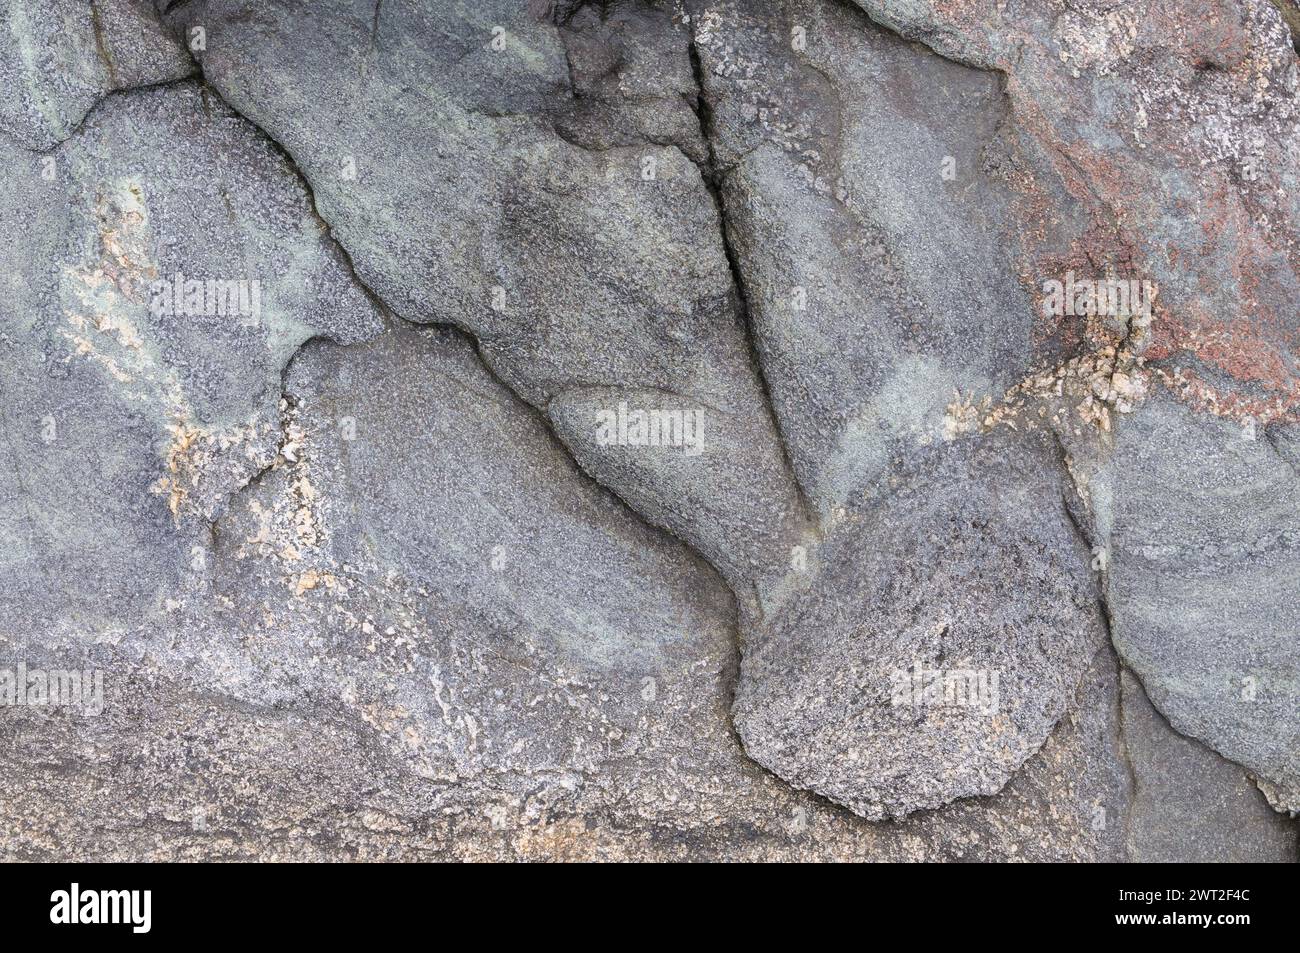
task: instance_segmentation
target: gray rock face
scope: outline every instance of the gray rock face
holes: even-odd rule
[[[703,136],[695,106],[699,93],[691,61],[691,35],[669,4],[636,3],[611,5],[579,4],[571,11],[556,10],[553,21],[559,25],[569,70],[572,100],[554,116],[556,130],[563,138],[589,149],[607,149],[619,146],[642,146],[646,143],[672,143],[697,163],[707,162],[710,149]]]
[[[1262,803],[1257,790],[1240,769],[1194,741],[1176,734],[1150,703],[1137,679],[1127,670],[1122,675],[1123,733],[1128,755],[1136,773],[1132,809],[1136,819],[1128,825],[1130,832],[1129,857],[1140,862],[1278,862],[1295,863],[1298,857],[1295,827]]]
[[[89,659],[112,676],[103,718],[49,718],[30,708],[5,721],[5,758],[31,753],[25,769],[2,772],[8,816],[25,820],[5,849],[12,858],[46,858],[71,836],[95,857],[615,858],[1084,859],[1119,856],[1124,789],[1109,742],[1116,737],[1113,664],[1100,655],[1079,702],[1036,757],[997,799],[890,825],[870,825],[786,786],[747,760],[727,726],[733,638],[727,591],[701,561],[641,522],[578,472],[535,415],[490,378],[459,334],[395,329],[370,343],[307,347],[288,373],[285,439],[277,465],[239,495],[216,528],[210,590],[181,603],[164,629],[146,626],[115,645],[94,646]],[[28,654],[33,665],[69,664],[65,647],[46,656]],[[181,768],[196,751],[216,769],[195,773]],[[484,495],[485,486],[510,487],[510,495]],[[140,753],[140,737],[159,737]]]
[[[691,74],[686,34],[661,10],[596,19],[594,10],[578,11],[562,30],[507,0],[456,10],[424,4],[386,3],[372,24],[373,4],[339,0],[304,11],[273,3],[258,17],[243,16],[244,3],[222,1],[181,7],[178,21],[208,27],[203,73],[223,96],[285,146],[312,185],[321,211],[367,283],[405,320],[458,325],[476,336],[485,360],[510,388],[548,415],[583,466],[702,552],[741,589],[783,563],[802,530],[802,512],[748,352],[714,202],[692,157],[702,155],[699,127],[682,92]],[[683,410],[701,425],[700,454],[684,464],[679,446],[603,442],[597,418],[626,402],[630,412]],[[630,53],[620,34],[644,29],[652,44]],[[305,50],[294,37],[303,28],[315,37]],[[685,502],[704,495],[713,502],[703,509]]]
[[[1292,635],[1300,624],[1300,600],[1292,598],[1300,581],[1300,481],[1293,466],[1272,445],[1264,428],[1245,428],[1226,420],[1199,418],[1175,401],[1161,397],[1118,432],[1112,460],[1091,482],[1094,504],[1109,554],[1107,592],[1117,649],[1143,680],[1152,699],[1179,731],[1205,741],[1270,784],[1265,789],[1278,807],[1293,811],[1300,807],[1296,780],[1300,775],[1300,723],[1297,718],[1299,647]]]
[[[1286,429],[1297,419],[1296,338],[1300,284],[1300,191],[1300,124],[1296,120],[1300,73],[1284,4],[1213,2],[1189,19],[1180,5],[1082,3],[1062,11],[1035,4],[1009,11],[989,2],[957,7],[928,0],[908,4],[861,0],[858,5],[882,24],[963,62],[1004,72],[1014,111],[1033,114],[1021,127],[1042,149],[1058,154],[1064,182],[1095,220],[1071,251],[1084,253],[1092,268],[1148,276],[1161,289],[1153,322],[1128,339],[1144,355],[1153,384],[1179,402],[1155,401],[1119,426],[1113,460],[1100,465],[1112,513],[1098,513],[1103,535],[1136,542],[1107,583],[1116,644],[1176,727],[1251,767],[1278,809],[1296,809],[1295,735],[1297,705],[1291,611],[1296,569],[1286,552],[1296,472],[1265,449],[1242,448],[1233,433]],[[1269,696],[1244,703],[1240,692],[1252,693],[1265,684]]]
[[[107,92],[175,80],[192,74],[195,66],[183,47],[165,31],[149,0],[54,0],[42,3],[8,0],[0,8],[0,129],[28,148],[46,150],[69,137],[97,101]]]
[[[1021,223],[1016,219],[1016,180],[1038,170],[1008,130],[1007,101],[994,73],[963,67],[889,35],[843,4],[819,1],[733,5],[695,4],[693,21],[731,233],[752,307],[756,344],[799,481],[824,516],[885,479],[900,458],[943,436],[944,409],[961,393],[1002,393],[1047,352],[1033,338],[1035,320],[1029,291],[1018,279]]]
[[[10,252],[12,293],[0,307],[5,315],[5,421],[11,464],[0,478],[0,530],[7,543],[1,556],[15,599],[0,606],[5,624],[39,639],[42,626],[118,630],[157,608],[207,562],[207,520],[220,512],[229,496],[275,456],[281,369],[302,343],[317,334],[354,342],[378,330],[378,317],[313,215],[308,195],[275,151],[252,127],[192,84],[113,96],[98,109],[73,140],[46,156],[10,152],[17,190],[6,192],[4,218],[19,247]],[[23,227],[34,211],[43,229]]]
[[[451,331],[399,329],[367,345],[304,350],[287,378],[287,440],[276,468],[241,498],[216,528],[214,586],[233,600],[232,619],[260,617],[267,631],[302,630],[301,652],[287,658],[278,643],[234,689],[263,704],[285,692],[340,698],[350,710],[382,712],[377,728],[423,777],[444,782],[485,778],[484,785],[545,798],[576,796],[606,764],[639,754],[662,759],[660,785],[688,788],[696,762],[677,763],[696,713],[690,699],[718,699],[731,650],[729,593],[709,568],[680,544],[650,529],[579,472],[534,413],[489,375],[465,340]],[[248,656],[236,643],[222,646],[232,671]],[[720,722],[708,718],[701,744],[717,747]],[[638,792],[650,809],[659,802],[647,788]],[[203,654],[216,652],[212,638],[203,639]]]
[[[291,2],[98,2],[0,5],[0,282],[0,858],[216,859],[1295,861],[1297,801],[1296,564],[1297,94],[1292,38],[1274,3],[840,2]],[[1149,315],[1051,312],[1044,282],[1067,273],[1157,280],[1161,293]],[[15,683],[63,687],[73,669],[96,691],[71,700]]]
[[[4,772],[6,803],[25,834],[5,845],[13,858],[49,857],[54,842],[74,836],[91,856],[593,858],[625,857],[1079,859],[1120,856],[1119,827],[1124,791],[1110,743],[1117,735],[1113,663],[1100,654],[1078,704],[1026,769],[996,800],[889,826],[872,826],[788,787],[745,758],[726,720],[733,655],[730,598],[716,575],[680,545],[648,527],[578,471],[535,414],[491,378],[458,333],[396,328],[364,345],[309,345],[287,374],[284,438],[278,463],[239,496],[216,527],[210,589],[177,604],[165,628],[143,627],[120,642],[89,649],[89,661],[112,674],[104,717],[41,719],[36,709],[16,710],[3,751],[32,753],[28,768]],[[195,750],[221,769],[196,773],[178,769]],[[68,664],[69,648],[29,655],[33,665]],[[95,783],[113,791],[111,816],[87,793]],[[67,751],[77,757],[76,785],[60,780]],[[138,737],[161,737],[139,754]]]
[[[637,759],[624,759],[574,785],[566,798],[491,790],[478,779],[427,780],[378,736],[385,722],[358,718],[324,696],[287,706],[261,706],[162,675],[117,649],[103,645],[93,661],[121,675],[114,681],[103,717],[88,719],[28,707],[11,710],[0,723],[0,783],[8,832],[0,855],[9,861],[63,857],[70,842],[87,858],[336,860],[485,859],[529,860],[732,859],[1075,861],[1122,859],[1126,784],[1115,757],[1114,662],[1099,664],[1074,710],[1022,772],[995,798],[972,799],[890,824],[871,824],[790,788],[745,760],[734,742],[678,755],[684,760],[716,759],[717,778],[698,796],[666,791],[677,800],[644,814],[641,800],[624,792],[653,791],[654,775],[637,771]],[[33,663],[69,665],[69,655],[32,659]]]
[[[943,446],[953,434],[945,411],[963,394],[1006,391],[1051,349],[1034,339],[1035,311],[1016,274],[1026,246],[1017,237],[1017,180],[1036,168],[1007,127],[1007,106],[994,74],[956,64],[900,41],[841,4],[694,5],[693,19],[730,234],[745,279],[763,371],[801,484],[823,516],[829,539],[816,550],[809,588],[748,639],[736,706],[737,725],[751,755],[783,777],[871,817],[894,816],[997,790],[1040,745],[1063,712],[1101,635],[1085,551],[1066,515],[1057,451],[1051,438]],[[918,684],[937,678],[939,700],[898,701],[890,683],[910,670]],[[965,692],[964,679],[1002,681],[1001,699],[943,701],[944,686]]]
[[[1084,548],[1070,525],[1049,439],[1042,434],[1026,439],[959,442],[938,447],[917,477],[875,500],[819,548],[817,580],[747,641],[735,707],[737,726],[749,754],[797,786],[810,788],[870,818],[896,816],[949,803],[956,797],[995,793],[1040,746],[1075,694],[1079,678],[1105,637]]]

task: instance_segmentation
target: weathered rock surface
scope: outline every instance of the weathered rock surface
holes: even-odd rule
[[[1003,393],[1054,352],[1051,340],[1039,340],[1030,292],[1018,276],[1028,256],[1016,210],[1033,204],[1024,182],[1052,184],[1040,155],[1026,148],[1009,124],[1006,97],[993,73],[962,66],[900,40],[841,3],[773,2],[759,5],[693,4],[693,20],[729,231],[746,284],[762,366],[799,480],[821,514],[829,538],[815,550],[809,588],[747,639],[736,709],[737,726],[751,755],[783,777],[871,817],[894,816],[997,790],[1040,745],[1062,713],[1102,633],[1086,553],[1065,510],[1059,451],[1052,437],[944,445],[954,434],[948,408],[964,394]],[[890,681],[918,668],[915,678],[1001,680],[1003,694],[978,706],[897,701]]]
[[[937,447],[915,479],[893,488],[853,515],[817,552],[816,580],[746,642],[735,709],[737,727],[750,755],[796,786],[807,787],[874,819],[942,806],[957,797],[995,793],[1040,746],[1073,699],[1080,676],[1106,638],[1085,550],[1070,524],[1050,435],[1040,434],[1024,438],[958,442]]]
[[[4,847],[9,857],[50,857],[73,841],[95,857],[859,858],[1092,859],[1121,857],[1125,785],[1113,741],[1118,737],[1115,665],[1101,652],[1074,711],[1003,793],[893,825],[873,826],[789,787],[747,760],[729,729],[727,712],[734,660],[730,599],[717,576],[683,547],[650,529],[576,470],[538,418],[489,376],[454,332],[396,330],[354,346],[309,345],[289,370],[282,456],[276,466],[241,494],[215,529],[211,590],[178,604],[165,625],[143,627],[112,645],[66,644],[28,657],[32,665],[64,665],[82,657],[111,674],[105,715],[87,719],[18,708],[5,722],[5,759],[25,756],[24,768],[0,772],[16,834]]]
[[[182,45],[167,33],[149,0],[50,0],[38,3],[21,0],[8,0],[0,6],[0,129],[28,148],[46,150],[69,137],[94,105],[107,92],[175,80],[192,74],[195,66]]]
[[[336,0],[304,10],[282,4],[262,5],[254,18],[238,0],[217,0],[178,8],[176,22],[207,27],[207,50],[199,55],[207,81],[286,148],[314,189],[319,209],[355,262],[359,277],[405,320],[453,324],[475,334],[485,360],[510,388],[548,415],[584,467],[711,559],[739,589],[782,565],[804,529],[801,507],[753,369],[714,203],[696,164],[703,151],[698,123],[683,93],[691,76],[687,34],[662,9],[598,19],[594,10],[577,11],[562,29],[508,0],[455,8],[416,3],[385,3]],[[684,464],[676,447],[603,444],[591,409],[616,410],[625,400],[633,412],[685,407],[701,419],[703,453]],[[636,29],[650,44],[630,53],[620,33]],[[702,509],[682,502],[703,495],[712,502]]]
[[[694,746],[715,750],[724,724],[716,713],[732,654],[731,595],[710,568],[681,544],[651,529],[581,473],[533,412],[490,376],[464,338],[452,331],[395,329],[373,343],[347,348],[309,348],[296,360],[287,381],[287,437],[280,465],[242,495],[216,529],[215,587],[228,605],[229,635],[200,642],[206,665],[239,674],[231,690],[259,702],[318,695],[339,699],[407,758],[418,775],[440,783],[463,782],[482,811],[490,790],[543,800],[581,796],[588,775],[636,755],[659,763],[658,781],[634,786],[650,812],[668,802],[656,787],[690,790],[714,771],[710,763],[684,758],[697,715],[706,729]],[[252,657],[241,644],[250,617],[268,634],[267,650]],[[300,650],[287,656],[276,632],[301,630]]]
[[[1300,720],[1296,719],[1300,696],[1300,600],[1293,597],[1300,582],[1300,485],[1295,469],[1272,444],[1264,428],[1244,428],[1229,420],[1200,416],[1169,397],[1159,397],[1117,431],[1113,458],[1091,482],[1093,504],[1108,553],[1107,593],[1116,646],[1128,664],[1141,675],[1152,699],[1178,730],[1202,740],[1271,784],[1274,803],[1290,811],[1300,810]]]
[[[10,236],[0,262],[0,699],[13,671],[83,669],[104,676],[103,705],[0,704],[0,856],[10,859],[475,859],[1296,860],[1295,822],[1272,810],[1296,809],[1297,366],[1297,62],[1278,2],[1218,0],[1211,4],[791,0],[447,5],[419,0],[149,4],[121,1],[0,6],[0,219]],[[1045,314],[1044,283],[1067,272],[1159,281],[1153,315]]]
[[[0,721],[0,782],[7,832],[0,853],[5,860],[42,860],[68,856],[98,859],[388,860],[407,859],[608,860],[626,859],[1075,861],[1122,860],[1127,781],[1115,758],[1116,708],[1114,662],[1099,665],[1086,692],[1036,758],[994,798],[972,799],[890,824],[871,824],[785,785],[746,761],[735,743],[681,755],[698,764],[701,757],[714,759],[718,774],[705,793],[668,789],[676,803],[645,807],[663,760],[631,758],[608,764],[557,798],[555,783],[522,794],[489,786],[482,777],[451,782],[423,777],[381,740],[382,725],[323,697],[281,706],[253,705],[186,679],[170,679],[112,648],[99,647],[94,660],[112,670],[132,673],[118,679],[103,717],[88,719],[33,708],[15,709]]]
[[[1135,774],[1128,851],[1129,859],[1140,862],[1297,862],[1296,827],[1261,801],[1257,790],[1240,768],[1193,741],[1177,734],[1151,705],[1137,679],[1127,669],[1122,673],[1123,737]]]
[[[862,0],[857,4],[879,22],[962,62],[1005,73],[1007,94],[1025,132],[1057,157],[1062,179],[1093,222],[1065,260],[1152,278],[1160,288],[1151,326],[1127,330],[1154,383],[1188,409],[1179,412],[1160,400],[1123,423],[1106,471],[1149,483],[1127,504],[1130,487],[1111,480],[1117,512],[1103,530],[1188,559],[1138,568],[1131,557],[1107,586],[1116,642],[1173,723],[1228,756],[1250,761],[1277,808],[1295,810],[1296,690],[1290,600],[1277,594],[1293,587],[1298,569],[1286,551],[1288,515],[1275,518],[1295,495],[1296,471],[1256,453],[1263,468],[1223,496],[1214,490],[1216,465],[1241,473],[1248,467],[1232,433],[1293,425],[1298,413],[1296,332],[1300,331],[1300,192],[1294,187],[1300,172],[1300,69],[1281,5],[1257,0],[1205,3],[1190,17],[1180,4],[1030,4],[1010,10],[991,1],[963,5]],[[1273,702],[1242,704],[1237,691],[1247,677],[1269,685]],[[1244,533],[1232,514],[1247,513]],[[1165,477],[1147,482],[1152,466]]]
[[[317,334],[354,342],[378,330],[378,316],[313,214],[309,196],[269,142],[195,84],[113,95],[98,108],[74,138],[44,157],[11,148],[6,157],[16,187],[1,199],[7,231],[18,240],[6,254],[9,293],[0,305],[4,318],[4,420],[10,464],[0,474],[0,556],[7,582],[0,620],[38,640],[47,625],[114,631],[159,608],[206,561],[207,521],[222,510],[228,497],[276,455],[281,370],[302,343]],[[212,280],[227,282],[230,298],[208,289]]]
[[[4,759],[24,757],[24,768],[0,772],[15,836],[5,844],[7,856],[38,860],[74,842],[94,857],[842,858],[1091,859],[1120,857],[1125,793],[1118,757],[1114,663],[1100,653],[1079,702],[1032,762],[999,796],[886,826],[871,825],[785,785],[746,759],[727,722],[734,658],[731,600],[720,580],[703,562],[641,521],[579,472],[536,415],[490,377],[458,333],[395,328],[371,343],[307,346],[286,376],[285,438],[277,464],[240,494],[216,527],[210,589],[178,602],[163,622],[92,647],[76,640],[26,653],[30,665],[92,664],[110,673],[107,707],[99,719],[17,708],[5,720]]]
[[[1036,158],[1022,156],[996,74],[959,65],[887,33],[843,3],[770,1],[753,4],[693,4],[693,21],[729,227],[752,309],[756,344],[798,478],[824,517],[887,479],[891,469],[943,435],[945,410],[959,392],[1000,395],[1051,354],[1033,337],[1037,325],[1030,290],[1019,280],[1022,221],[1016,218],[1017,185],[1036,171]]]

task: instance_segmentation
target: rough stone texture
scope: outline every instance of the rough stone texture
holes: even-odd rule
[[[1035,318],[1030,292],[1018,281],[1018,236],[1025,224],[1014,216],[1014,185],[1034,169],[1007,128],[1008,106],[995,74],[958,65],[890,35],[850,8],[834,2],[767,2],[751,4],[693,4],[694,26],[728,222],[751,306],[757,347],[799,481],[824,516],[887,479],[890,470],[922,447],[943,437],[944,412],[956,392],[1002,393],[1048,355],[1034,338]],[[807,50],[792,50],[793,29],[805,30]],[[946,158],[952,158],[952,179],[943,178]]]
[[[311,345],[296,359],[286,379],[285,439],[277,463],[239,496],[216,526],[210,583],[172,608],[166,621],[90,647],[75,639],[25,652],[33,667],[82,659],[114,675],[101,719],[19,708],[4,720],[4,800],[11,823],[5,854],[21,860],[59,856],[68,843],[97,858],[405,858],[1118,859],[1127,797],[1119,757],[1115,663],[1102,651],[1075,708],[1022,773],[998,795],[892,825],[872,825],[787,786],[745,758],[726,718],[734,667],[730,598],[717,575],[581,475],[535,414],[490,377],[463,338],[453,332],[394,328],[377,340],[353,346]]]
[[[182,45],[166,32],[149,0],[50,0],[38,3],[27,0],[6,0],[0,7],[0,129],[28,148],[47,150],[70,136],[98,100],[107,92],[178,79],[190,75],[195,67]]]
[[[1243,539],[1231,515],[1257,504],[1268,514],[1295,496],[1296,470],[1269,462],[1220,513],[1205,504],[1215,475],[1203,466],[1240,458],[1239,433],[1289,426],[1296,421],[1300,275],[1300,126],[1297,100],[1300,72],[1291,35],[1276,5],[1258,0],[1216,0],[1188,15],[1182,4],[1032,3],[861,0],[857,5],[887,27],[968,65],[1000,71],[1018,127],[1054,160],[1060,179],[1091,222],[1069,249],[1048,247],[1035,259],[1035,272],[1046,276],[1069,265],[1098,274],[1116,271],[1157,281],[1160,294],[1151,326],[1121,331],[1147,367],[1142,376],[1188,408],[1181,414],[1160,401],[1115,424],[1120,434],[1104,472],[1136,474],[1159,456],[1162,478],[1139,493],[1143,505],[1118,499],[1096,542],[1139,537],[1193,558],[1153,568],[1145,579],[1125,568],[1107,587],[1116,643],[1175,725],[1231,757],[1248,759],[1277,808],[1296,808],[1294,625],[1288,621],[1297,570],[1285,547],[1288,515]],[[1255,677],[1278,694],[1260,704],[1236,702],[1232,683]],[[1236,583],[1260,587],[1212,605],[1207,592],[1224,592]],[[1259,547],[1262,536],[1279,540],[1266,557],[1236,558]],[[1225,658],[1211,658],[1231,629],[1231,645]],[[1144,438],[1161,429],[1158,451]],[[1248,527],[1265,521],[1251,512]],[[1113,481],[1118,497],[1130,490]]]
[[[0,681],[12,669],[92,668],[106,677],[103,714],[42,704],[0,705],[0,855],[8,859],[401,859],[1296,860],[1295,823],[1267,807],[1296,808],[1297,301],[1297,62],[1279,6],[1259,0],[1121,4],[1100,0],[810,0],[479,3],[205,0],[147,3],[7,3],[0,35],[0,220],[9,236],[0,260]],[[1152,321],[1043,315],[1043,282],[1068,270],[1160,282]],[[176,277],[260,282],[257,314],[153,309],[154,283]],[[622,408],[699,414],[698,446],[610,445],[602,416]],[[971,678],[976,695],[897,699],[900,677],[917,668]]]
[[[0,472],[0,559],[9,596],[0,606],[0,621],[37,639],[45,625],[111,633],[156,610],[182,586],[191,566],[205,563],[209,520],[221,512],[229,496],[276,456],[281,370],[304,341],[319,334],[354,342],[378,330],[378,316],[312,212],[310,197],[269,142],[195,84],[118,94],[104,101],[73,139],[45,157],[10,149],[5,157],[16,187],[2,199],[5,229],[18,240],[6,253],[9,292],[0,306],[4,319],[4,423],[9,465]],[[153,307],[156,281],[174,282],[213,279],[257,282],[261,308],[248,314],[203,314],[160,314]]]
[[[1300,4],[1295,0],[1272,0],[1280,12],[1290,31],[1292,42],[1299,54],[1300,52]]]
[[[1226,419],[1199,416],[1171,398],[1161,396],[1117,432],[1114,456],[1091,483],[1095,511],[1108,552],[1107,592],[1116,645],[1126,662],[1141,674],[1153,701],[1180,731],[1204,741],[1275,786],[1273,802],[1292,811],[1300,809],[1300,720],[1296,719],[1300,689],[1300,599],[1293,598],[1300,580],[1300,484],[1294,467],[1274,448],[1264,428],[1246,429]]]
[[[422,777],[376,737],[383,727],[340,711],[326,699],[291,706],[257,706],[146,670],[146,666],[101,647],[97,662],[133,674],[117,680],[114,701],[100,719],[84,719],[33,708],[17,709],[0,722],[0,760],[6,834],[0,856],[7,860],[89,859],[392,860],[405,859],[598,860],[692,860],[1069,861],[1122,860],[1127,785],[1116,756],[1117,713],[1114,662],[1099,665],[1078,708],[1064,720],[1040,753],[997,797],[961,801],[942,812],[924,813],[893,824],[869,824],[814,797],[800,794],[747,762],[735,744],[688,753],[714,759],[719,775],[707,794],[651,810],[658,823],[641,814],[641,801],[626,798],[661,761],[608,764],[566,799],[512,794],[463,779],[454,784]],[[724,726],[720,705],[712,714]]]
[[[1182,4],[1143,2],[1129,4],[1041,2],[1001,7],[995,0],[953,4],[942,0],[862,0],[859,5],[881,23],[963,62],[1004,72],[1012,112],[1025,115],[1019,124],[1056,161],[1059,175],[1093,221],[1071,257],[1101,273],[1108,266],[1148,276],[1160,283],[1158,309],[1146,355],[1167,385],[1197,410],[1244,418],[1294,420],[1298,404],[1293,355],[1297,316],[1300,196],[1294,186],[1300,166],[1297,94],[1300,66],[1277,7],[1263,0],[1211,0],[1189,17]]]
[[[1241,769],[1192,740],[1178,735],[1152,706],[1137,679],[1127,669],[1122,673],[1123,737],[1135,774],[1128,856],[1138,862],[1233,862],[1238,863],[1297,862],[1297,843],[1295,826],[1268,808]]]
[[[575,9],[554,11],[552,21],[560,25],[570,77],[572,99],[554,117],[557,133],[587,149],[607,149],[619,146],[643,146],[646,142],[676,145],[696,163],[706,163],[710,149],[703,136],[695,105],[699,93],[690,58],[690,34],[668,4],[633,3],[608,5],[577,4]]]
[[[998,789],[1037,748],[1059,718],[1100,632],[1086,554],[1064,509],[1055,442],[1051,438],[934,450],[952,435],[945,412],[956,396],[1004,392],[1053,351],[1050,341],[1038,341],[1031,295],[1017,277],[1023,257],[1016,193],[1045,164],[1009,131],[1006,100],[994,73],[963,67],[887,34],[851,8],[828,2],[692,5],[693,28],[729,230],[752,311],[758,353],[799,482],[822,515],[828,539],[814,551],[814,579],[801,597],[748,639],[736,710],[737,726],[750,754],[780,775],[871,817],[891,816]],[[890,675],[917,665],[1005,679],[1001,711],[900,706],[891,700]],[[1008,456],[1005,467],[967,462],[982,453]]]
[[[228,689],[264,704],[289,696],[336,698],[380,733],[417,775],[448,787],[449,799],[472,796],[479,810],[563,802],[586,795],[587,778],[626,758],[660,762],[656,777],[638,775],[631,791],[647,813],[672,806],[662,792],[710,785],[711,762],[683,757],[689,749],[717,750],[723,726],[714,703],[696,709],[691,700],[718,700],[731,657],[730,595],[716,575],[684,546],[649,528],[580,472],[534,413],[491,377],[466,341],[454,332],[396,329],[368,345],[304,350],[286,380],[288,457],[245,494],[215,528],[214,588],[228,600],[229,635],[204,637],[194,646],[215,679],[228,670],[236,682]],[[287,656],[277,633],[302,631],[298,652]],[[239,642],[265,630],[268,651],[250,653]],[[240,629],[249,617],[261,620],[256,633]],[[704,722],[703,736],[691,741],[696,717]]]
[[[781,566],[803,530],[801,508],[753,370],[713,200],[692,157],[702,154],[699,127],[682,92],[691,75],[687,35],[664,12],[593,22],[594,10],[575,13],[563,30],[533,17],[523,3],[501,0],[455,9],[435,4],[331,0],[307,10],[282,4],[259,5],[255,16],[238,0],[219,0],[180,7],[175,20],[207,27],[204,75],[234,107],[268,131],[293,156],[362,280],[405,320],[454,324],[474,334],[489,365],[517,393],[547,414],[584,467],[639,506],[644,514],[696,546],[741,589]],[[648,410],[683,405],[702,414],[705,452],[687,465],[656,447],[602,447],[586,410],[595,402],[614,409],[624,400]],[[652,44],[633,55],[621,53],[617,36],[640,25]],[[708,497],[708,507],[685,507],[682,499]]]
[[[1105,635],[1085,552],[1068,519],[1050,437],[1042,436],[944,444],[925,462],[925,478],[885,493],[819,549],[817,581],[747,640],[735,708],[738,731],[751,756],[797,786],[810,788],[872,819],[943,806],[956,797],[996,793],[1041,744],[1074,697],[1077,682]],[[977,705],[954,698],[941,705],[899,697],[895,679],[918,668],[926,671],[974,673]]]

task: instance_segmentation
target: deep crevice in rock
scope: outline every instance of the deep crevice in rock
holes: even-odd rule
[[[785,470],[796,492],[802,511],[802,521],[807,525],[819,527],[816,511],[808,497],[793,465],[793,458],[781,427],[759,349],[744,271],[730,234],[730,222],[723,193],[723,179],[725,175],[720,169],[716,152],[712,113],[706,93],[702,62],[692,26],[688,51],[697,89],[695,111],[700,123],[700,131],[708,152],[707,168],[696,163],[703,183],[711,195],[719,224],[720,242],[731,273],[733,288],[749,354],[750,364],[760,387],[766,411],[782,455]]]
[[[578,473],[616,501],[629,514],[648,528],[672,538],[726,582],[717,568],[693,546],[670,529],[646,518],[613,488],[594,478],[572,454],[544,413],[526,400],[498,372],[484,352],[478,338],[467,328],[443,322],[418,322],[409,320],[393,309],[358,275],[353,256],[318,209],[313,186],[289,151],[263,128],[229,103],[203,73],[201,61],[195,60],[203,89],[257,131],[275,150],[302,185],[308,197],[312,214],[341,258],[351,278],[386,320],[395,320],[415,329],[442,329],[464,336],[486,374],[523,404],[546,432],[556,447],[566,454]],[[316,335],[304,342],[281,369],[281,400],[290,399],[285,383],[294,360],[305,346],[316,340],[333,340],[327,335]],[[246,485],[231,493],[225,508],[244,490],[260,481],[275,465],[274,461],[252,476]],[[733,599],[733,619],[740,618],[735,592],[727,585]],[[186,79],[157,85],[166,87],[196,80]],[[281,446],[284,438],[282,421]]]

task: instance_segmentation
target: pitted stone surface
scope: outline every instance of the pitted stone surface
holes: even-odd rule
[[[874,819],[942,806],[958,797],[995,793],[1040,746],[1069,705],[1089,660],[1106,639],[1094,583],[1089,574],[1085,550],[1069,522],[1051,438],[1040,436],[945,444],[933,451],[918,474],[848,515],[816,553],[815,581],[746,642],[735,708],[736,725],[749,754],[794,785],[809,788]]]
[[[4,299],[4,419],[10,463],[0,473],[0,552],[10,597],[0,604],[0,620],[37,642],[53,629],[118,633],[203,576],[209,547],[207,524],[233,493],[276,456],[281,370],[302,343],[317,334],[354,342],[378,331],[379,318],[312,212],[310,197],[273,147],[251,126],[193,84],[113,95],[96,109],[75,137],[44,157],[12,148],[6,159],[17,189],[5,193],[3,217],[16,242],[6,254],[10,292]],[[209,293],[208,281],[224,281],[231,295]]]
[[[50,0],[38,3],[21,0],[8,0],[0,6],[0,129],[29,149],[48,150],[73,133],[96,102],[110,91],[167,82],[189,76],[196,68],[182,45],[165,30],[149,0]]]
[[[749,353],[714,201],[697,165],[704,153],[694,105],[688,31],[660,6],[596,17],[594,8],[543,21],[512,0],[453,7],[418,3],[384,3],[375,22],[369,0],[332,0],[305,10],[273,3],[251,18],[239,0],[216,0],[177,8],[176,25],[206,24],[208,48],[199,55],[207,80],[286,148],[314,189],[319,209],[355,262],[359,277],[405,320],[453,324],[475,335],[484,359],[511,389],[549,416],[586,470],[638,503],[645,515],[695,546],[745,592],[756,578],[779,574],[806,521]],[[689,465],[657,446],[601,445],[593,414],[569,418],[570,394],[585,404],[596,393],[608,411],[635,393],[648,402],[628,409],[645,413],[683,405],[702,417],[703,450]],[[649,47],[630,51],[626,36],[644,30]],[[701,492],[714,502],[707,509],[683,505]]]
[[[1296,860],[1295,533],[1297,450],[1297,62],[1282,0],[1204,2],[821,0],[434,3],[429,0],[190,0],[184,3],[0,1],[0,283],[0,856],[17,860],[99,859]],[[1158,282],[1152,313],[1126,317],[1048,312],[1047,281],[1069,274]],[[15,670],[101,674],[100,706],[5,693]]]

